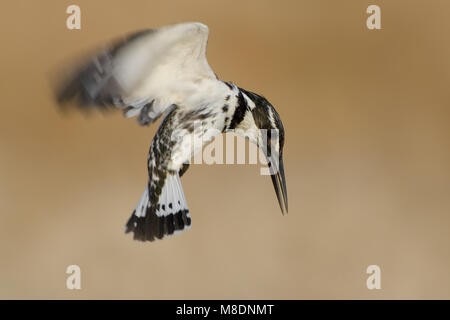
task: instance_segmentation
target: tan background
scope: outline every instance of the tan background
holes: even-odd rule
[[[450,3],[446,1],[175,1],[23,1],[2,0],[0,6],[1,69],[0,174],[0,298],[305,298],[450,298],[450,131],[449,127],[450,105]],[[207,58],[220,78],[266,95],[282,116],[287,134],[285,157],[290,209],[289,216],[281,216],[269,177],[259,176],[259,166],[193,166],[182,180],[193,218],[193,229],[171,239],[153,243],[137,243],[122,230],[146,183],[146,154],[156,126],[142,128],[120,114],[62,117],[52,99],[49,74],[58,67],[112,38],[134,30],[184,21],[201,21],[211,28]],[[66,7],[74,2],[82,7],[82,31],[70,31],[65,28]],[[367,5],[378,4],[382,10],[382,31],[368,31],[365,25]],[[69,291],[65,287],[67,265],[76,264],[82,268],[82,291]],[[366,287],[366,266],[376,264],[382,268],[382,290],[370,292]]]

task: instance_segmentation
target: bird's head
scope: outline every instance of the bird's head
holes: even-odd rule
[[[263,150],[268,162],[269,170],[281,210],[283,214],[288,212],[288,201],[283,160],[283,150],[285,139],[285,131],[279,115],[275,109],[266,98],[257,94],[241,89],[241,90],[254,104],[253,109],[248,108],[243,120],[236,128],[240,128],[247,132],[245,136]]]

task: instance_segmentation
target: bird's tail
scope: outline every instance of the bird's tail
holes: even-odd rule
[[[147,241],[151,241],[164,238],[190,228],[191,224],[191,219],[182,187],[180,178],[178,173],[174,175],[168,174],[157,204],[150,204],[148,186],[145,190],[136,208],[133,212],[126,225],[125,233],[134,232],[134,240]]]

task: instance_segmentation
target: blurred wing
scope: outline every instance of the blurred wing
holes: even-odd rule
[[[132,35],[120,42],[104,50],[76,72],[58,91],[58,101],[61,105],[69,101],[74,101],[78,107],[86,108],[93,107],[103,108],[109,106],[122,107],[126,117],[139,116],[137,121],[141,124],[147,124],[154,121],[173,104],[182,105],[183,100],[198,87],[199,83],[204,79],[217,79],[206,60],[206,48],[209,32],[208,27],[200,23],[183,23],[154,30],[146,30]]]

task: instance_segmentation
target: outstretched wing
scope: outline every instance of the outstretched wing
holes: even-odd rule
[[[157,29],[138,32],[115,44],[105,49],[93,58],[65,81],[58,91],[58,100],[60,104],[71,101],[75,101],[75,105],[82,108],[96,107],[101,108],[112,106],[123,108],[126,117],[138,116],[138,123],[147,124],[152,122],[156,119],[173,104],[179,104],[190,94],[195,91],[203,79],[217,79],[206,60],[206,49],[209,31],[207,26],[200,23],[183,23]]]

